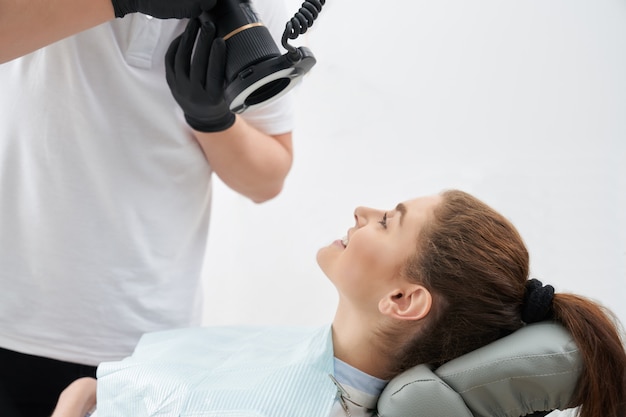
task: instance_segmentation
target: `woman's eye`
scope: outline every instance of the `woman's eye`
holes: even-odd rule
[[[384,213],[383,217],[381,221],[379,221],[379,225],[380,223],[386,230],[387,226],[387,213]]]

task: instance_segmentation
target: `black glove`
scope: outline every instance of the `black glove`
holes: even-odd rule
[[[199,16],[203,9],[207,11],[214,7],[216,0],[111,0],[115,13],[115,17],[122,17],[129,13],[140,12],[154,17],[163,19],[170,18],[176,18],[180,19]]]
[[[223,38],[215,38],[215,26],[209,21],[202,23],[197,19],[191,19],[182,35],[173,40],[165,56],[166,79],[174,98],[183,110],[188,124],[195,130],[205,132],[217,132],[225,130],[232,126],[235,121],[235,116],[230,110],[224,98],[224,86],[226,55],[226,47]],[[193,58],[194,43],[196,43]]]

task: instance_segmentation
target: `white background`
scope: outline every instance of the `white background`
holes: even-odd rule
[[[298,100],[294,166],[280,197],[258,206],[229,190],[217,179],[205,273],[205,324],[322,324],[333,319],[336,293],[314,262],[317,249],[344,235],[353,222],[352,212],[358,204],[390,209],[401,201],[455,187],[476,195],[508,217],[519,229],[530,250],[532,276],[556,287],[557,291],[572,291],[601,301],[626,322],[626,13],[626,2],[615,0],[500,0],[362,1],[329,0],[312,28],[296,42],[310,47],[318,62],[296,91]],[[302,1],[288,0],[289,9],[295,13]]]

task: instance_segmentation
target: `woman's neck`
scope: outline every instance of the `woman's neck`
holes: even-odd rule
[[[382,353],[375,334],[376,319],[368,320],[364,320],[365,314],[350,312],[338,308],[337,312],[332,324],[332,338],[333,342],[334,356],[344,362],[368,374],[381,379],[388,379],[388,360]]]

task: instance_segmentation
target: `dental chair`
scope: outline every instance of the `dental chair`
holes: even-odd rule
[[[446,363],[437,369],[422,364],[410,369],[391,380],[379,398],[378,411],[380,417],[518,417],[523,416],[542,417],[554,410],[563,410],[569,408],[582,367],[581,355],[568,331],[558,324],[551,322],[541,322],[528,325],[501,339]]]

